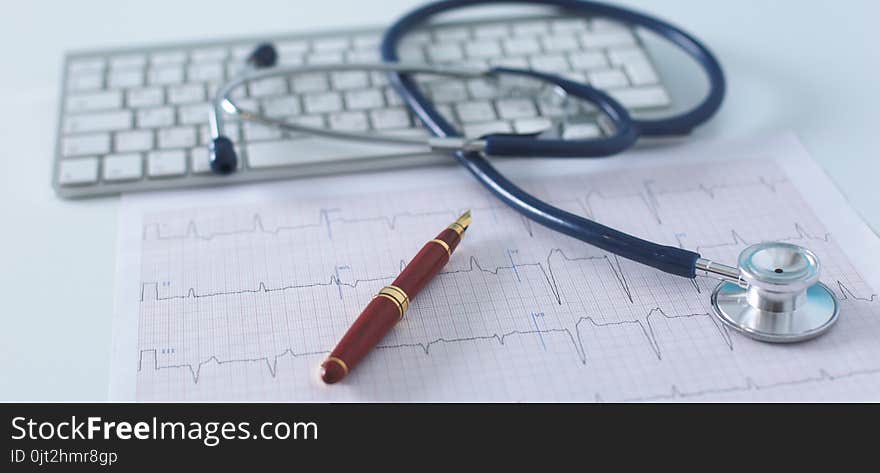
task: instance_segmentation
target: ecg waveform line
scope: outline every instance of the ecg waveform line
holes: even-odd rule
[[[195,220],[189,220],[181,233],[163,234],[161,225],[157,223],[144,224],[142,231],[142,240],[149,241],[151,236],[158,241],[193,239],[208,241],[218,238],[247,234],[265,234],[276,235],[292,231],[321,228],[326,228],[328,238],[332,239],[332,225],[337,224],[355,224],[377,222],[382,222],[392,231],[397,230],[399,220],[406,218],[415,218],[448,216],[457,217],[464,209],[435,210],[420,212],[400,212],[388,216],[348,217],[337,215],[342,211],[337,208],[320,208],[316,221],[292,225],[280,225],[267,228],[260,213],[256,213],[252,216],[250,226],[229,230],[201,232]],[[644,190],[636,193],[608,193],[601,191],[589,191],[584,198],[549,200],[555,204],[575,202],[589,218],[596,218],[591,201],[595,199],[611,200],[640,198],[659,225],[662,221],[658,196],[702,192],[714,200],[717,190],[736,190],[759,186],[768,188],[775,193],[777,185],[787,182],[787,179],[770,180],[762,177],[755,181],[747,181],[734,184],[702,184],[678,188],[657,190],[653,189],[654,180],[643,180],[641,185]],[[486,207],[470,207],[474,211],[488,211],[494,213],[498,211],[512,211],[506,206],[488,206]],[[533,222],[525,216],[517,214],[529,236],[534,236]]]
[[[590,316],[579,317],[571,328],[549,328],[529,330],[513,330],[483,335],[450,338],[441,337],[425,342],[417,342],[393,344],[380,344],[375,348],[384,350],[393,349],[417,349],[426,356],[430,356],[432,347],[441,344],[457,344],[471,342],[495,342],[504,347],[508,338],[532,336],[548,334],[563,334],[570,343],[580,363],[585,365],[589,362],[582,336],[581,325],[587,323],[594,328],[598,329],[629,325],[636,325],[640,330],[654,356],[659,360],[663,360],[663,353],[656,335],[652,319],[659,317],[669,320],[707,317],[712,322],[724,344],[731,352],[734,348],[732,339],[726,328],[719,324],[707,313],[699,313],[676,315],[667,314],[658,307],[650,310],[644,316],[633,319],[613,321],[602,321]],[[158,349],[142,349],[139,356],[138,371],[142,371],[144,354],[153,353],[154,364],[153,368],[157,370],[170,369],[184,369],[188,371],[194,384],[198,384],[202,369],[213,362],[219,366],[230,364],[263,364],[272,378],[276,377],[279,360],[286,357],[295,358],[310,357],[330,353],[326,350],[297,352],[292,347],[287,347],[279,353],[262,357],[221,359],[214,354],[195,364],[184,363],[160,365],[156,356]]]

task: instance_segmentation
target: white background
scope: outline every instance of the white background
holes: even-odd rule
[[[4,111],[0,120],[0,319],[0,400],[101,400],[107,397],[113,298],[117,197],[67,202],[55,197],[49,182],[57,119],[57,99],[63,52],[67,50],[289,32],[328,27],[383,25],[419,2],[403,0],[323,0],[319,2],[252,0],[245,2],[117,1],[81,0],[74,2],[31,1],[9,5],[0,20],[0,55],[4,60],[0,98]],[[659,1],[625,2],[673,20],[703,39],[721,59],[729,80],[729,94],[720,114],[699,132],[694,139],[743,138],[792,128],[872,228],[880,228],[880,192],[875,188],[880,170],[880,133],[876,116],[880,108],[880,54],[879,3],[866,1],[816,2],[740,0],[735,2]]]

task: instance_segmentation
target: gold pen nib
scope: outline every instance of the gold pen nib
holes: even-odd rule
[[[460,235],[467,229],[471,222],[471,214],[470,210],[468,210],[460,216],[456,221],[450,224],[448,228],[454,230]]]

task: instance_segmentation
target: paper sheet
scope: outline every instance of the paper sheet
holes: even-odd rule
[[[841,298],[841,320],[829,334],[807,343],[782,346],[753,341],[723,327],[710,313],[709,296],[717,281],[707,278],[683,279],[638,265],[536,225],[502,205],[457,167],[323,178],[198,191],[125,196],[121,208],[111,396],[115,399],[162,400],[434,401],[864,400],[880,398],[880,302],[877,295],[879,243],[793,137],[786,135],[747,144],[688,145],[635,151],[614,159],[586,162],[502,163],[506,171],[529,190],[559,206],[651,240],[692,249],[714,260],[733,264],[741,248],[762,240],[785,240],[811,248],[823,263],[823,280]],[[464,209],[472,209],[474,222],[447,267],[412,303],[406,317],[343,383],[325,387],[318,378],[318,366],[376,291],[394,278],[406,260]]]

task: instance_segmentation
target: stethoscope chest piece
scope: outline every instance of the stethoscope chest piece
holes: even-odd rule
[[[836,297],[827,286],[819,282],[819,261],[812,252],[796,245],[778,242],[754,244],[743,250],[738,259],[741,283],[723,282],[714,290],[711,301],[716,314],[724,324],[752,338],[763,341],[780,343],[795,342],[811,339],[828,331],[838,319],[838,305]]]

